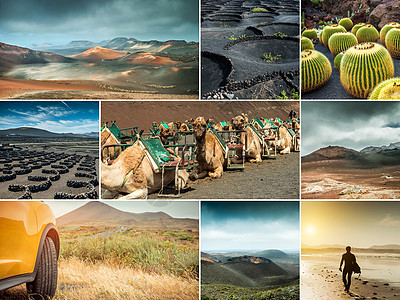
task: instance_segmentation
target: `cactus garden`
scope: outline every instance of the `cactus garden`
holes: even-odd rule
[[[302,0],[302,7],[301,28],[302,36],[312,41],[313,47],[303,37],[301,58],[302,72],[302,99],[400,99],[400,3],[391,6],[385,5],[384,1],[348,0],[335,1],[331,0],[318,1]],[[315,58],[310,65],[310,54],[306,55],[306,51],[310,53],[319,53],[318,57],[326,57],[320,68],[315,68],[317,60]],[[321,74],[328,74],[331,69],[331,74],[325,77]]]

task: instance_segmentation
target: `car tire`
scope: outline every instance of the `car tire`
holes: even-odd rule
[[[50,237],[46,237],[43,247],[39,262],[38,267],[37,273],[34,281],[27,284],[27,290],[31,297],[36,298],[35,296],[38,296],[38,299],[50,299],[54,297],[57,286],[57,277],[58,273],[57,262],[57,254],[54,242]]]

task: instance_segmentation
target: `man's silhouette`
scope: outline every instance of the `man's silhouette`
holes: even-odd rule
[[[350,252],[352,247],[348,246],[346,248],[346,253],[342,255],[342,258],[340,264],[339,270],[342,271],[342,266],[343,262],[345,263],[342,275],[343,282],[345,286],[345,291],[348,292],[351,284],[351,278],[356,261],[355,255]]]

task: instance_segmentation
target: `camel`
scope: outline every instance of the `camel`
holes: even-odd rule
[[[280,151],[280,154],[287,154],[294,150],[294,146],[293,139],[286,126],[282,124],[281,126],[280,124],[277,130],[277,137],[276,146],[278,151]]]
[[[240,134],[240,142],[245,145],[245,158],[250,160],[250,162],[254,163],[258,163],[262,161],[262,147],[263,147],[262,143],[255,132],[248,126],[246,126],[248,123],[248,118],[246,114],[242,114],[232,118],[231,122],[234,130],[243,130],[247,131]],[[240,160],[242,156],[242,151],[238,150],[236,154]],[[266,146],[266,152],[268,152],[268,148]],[[245,137],[247,133],[247,138]]]
[[[193,180],[200,179],[206,177],[207,175],[212,178],[219,178],[223,175],[223,170],[227,163],[227,160],[225,156],[224,150],[220,144],[217,140],[216,136],[207,130],[207,125],[209,120],[206,120],[202,117],[198,117],[193,123],[193,128],[195,135],[197,149],[196,150],[196,159],[198,163],[198,166],[194,168],[189,177]]]
[[[162,172],[156,173],[153,169],[145,150],[140,145],[138,141],[134,145],[123,151],[117,158],[111,166],[101,162],[101,187],[107,190],[102,195],[102,199],[113,199],[119,192],[128,194],[118,199],[127,199],[146,198],[148,193],[162,189]],[[178,170],[175,176],[175,170],[164,170],[164,187],[175,180],[177,174],[177,184],[180,189],[184,188],[187,182],[189,176],[186,170]]]
[[[119,140],[116,138],[106,126],[105,125],[103,129],[101,132],[101,148],[102,150],[104,146],[111,145],[120,144]],[[108,150],[108,156],[107,153],[107,149],[104,149],[101,154],[102,158],[108,158],[113,160],[114,159],[121,153],[121,148],[119,147],[109,147]]]

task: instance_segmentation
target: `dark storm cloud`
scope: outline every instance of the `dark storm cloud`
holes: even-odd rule
[[[219,250],[263,250],[268,249],[293,250],[298,248],[299,240],[299,202],[273,201],[234,201],[216,202],[212,202],[202,202],[201,209],[202,251]]]
[[[358,150],[368,146],[381,146],[400,141],[400,127],[396,126],[400,117],[400,102],[364,101],[308,101],[302,103],[302,155],[306,155],[313,151],[330,145],[337,146],[341,146]]]
[[[16,0],[10,1],[0,0],[0,35],[7,43],[7,39],[13,40],[25,38],[29,41],[40,40],[40,34],[50,38],[54,34],[60,34],[59,39],[64,36],[67,41],[71,39],[89,39],[93,40],[111,38],[119,36],[133,37],[141,39],[179,39],[198,40],[198,2],[194,0],[155,0],[151,1],[137,0],[71,0],[67,1],[35,0]]]

